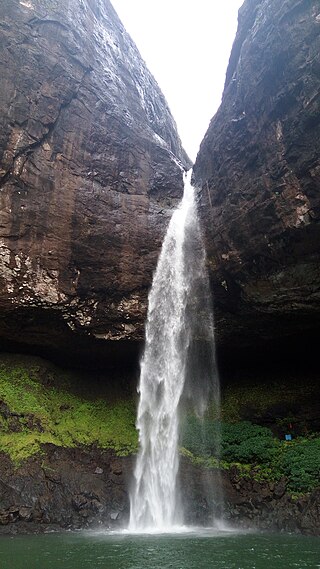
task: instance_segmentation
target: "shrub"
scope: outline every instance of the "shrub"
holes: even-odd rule
[[[235,462],[250,463],[268,463],[274,456],[276,449],[276,443],[271,431],[267,428],[252,424],[246,421],[232,424],[226,423],[222,423],[222,443],[221,456],[223,460]]]
[[[320,438],[312,439],[298,439],[289,444],[283,443],[285,446],[280,461],[279,466],[282,472],[288,479],[288,486],[291,491],[296,492],[307,492],[311,490],[319,484],[320,476]]]
[[[270,461],[274,455],[276,447],[276,443],[270,430],[264,427],[254,425],[246,421],[232,424],[228,423],[220,423],[216,421],[211,421],[208,419],[201,421],[195,417],[189,417],[185,422],[183,426],[183,433],[181,445],[195,455],[204,457],[221,455],[222,460],[231,462],[254,463],[264,463]]]
[[[319,485],[320,475],[320,438],[296,439],[290,442],[280,441],[274,438],[270,429],[245,421],[234,423],[220,423],[206,419],[203,423],[195,417],[188,417],[184,424],[181,445],[186,449],[185,454],[191,453],[193,462],[198,462],[208,467],[212,467],[217,458],[211,458],[220,456],[220,467],[227,469],[231,465],[236,465],[238,470],[243,474],[252,476],[255,480],[278,480],[283,476],[287,477],[289,491],[296,493],[303,493],[308,492]],[[221,437],[221,445],[217,440]]]

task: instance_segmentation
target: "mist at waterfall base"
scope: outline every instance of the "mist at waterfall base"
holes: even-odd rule
[[[190,181],[191,171],[185,175],[184,197],[173,214],[161,250],[149,297],[145,347],[141,365],[139,388],[140,397],[137,416],[137,426],[140,446],[135,467],[134,482],[130,497],[130,517],[129,530],[133,532],[170,532],[179,530],[185,522],[183,507],[185,497],[178,483],[180,426],[184,415],[192,413],[202,417],[209,404],[219,414],[219,384],[215,358],[213,321],[209,285],[205,261],[205,256],[197,214],[194,191]],[[218,503],[219,487],[218,483],[210,499]],[[219,441],[217,437],[216,452],[218,456]]]

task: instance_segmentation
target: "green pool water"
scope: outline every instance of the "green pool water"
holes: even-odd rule
[[[320,569],[320,538],[289,535],[249,533],[240,533],[228,531],[209,531],[202,530],[180,534],[146,535],[115,534],[104,532],[85,532],[28,536],[0,537],[0,569],[219,569]]]

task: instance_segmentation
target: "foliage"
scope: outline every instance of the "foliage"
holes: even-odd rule
[[[267,463],[273,458],[276,448],[276,444],[271,431],[268,428],[255,425],[247,421],[233,424],[227,423],[223,423],[222,428],[222,459],[228,461],[235,461],[243,463]]]
[[[275,448],[275,444],[272,433],[269,429],[244,421],[237,423],[221,423],[205,419],[203,422],[191,415],[186,422],[183,429],[183,434],[181,445],[194,454],[202,457],[215,456],[219,454],[222,460],[227,461],[248,463],[261,462],[267,462],[272,458]],[[219,442],[221,436],[221,449]]]
[[[244,421],[233,423],[224,423],[220,425],[215,421],[206,420],[202,423],[195,416],[187,418],[184,428],[181,444],[183,448],[183,454],[191,459],[193,463],[209,468],[215,468],[219,466],[225,470],[235,466],[239,476],[250,477],[258,481],[276,481],[286,476],[288,490],[295,494],[309,491],[319,485],[320,473],[320,437],[315,437],[307,439],[297,438],[290,442],[280,441],[274,437],[270,429]],[[214,439],[221,434],[220,451],[220,461],[218,451],[219,445]]]
[[[52,381],[47,378],[47,384],[39,380],[38,368],[31,368],[1,363],[0,368],[0,399],[5,409],[0,416],[0,450],[9,454],[14,461],[18,462],[40,451],[42,444],[47,443],[69,447],[93,444],[103,448],[112,448],[120,455],[136,452],[137,446],[137,434],[135,428],[135,406],[132,400],[125,400],[107,401],[99,397],[91,399],[86,395],[73,393],[67,384],[67,380],[58,387],[51,385]]]
[[[280,466],[281,470],[288,478],[288,486],[291,491],[296,492],[307,492],[319,485],[320,475],[320,438],[315,438],[311,439],[298,439],[291,443],[284,444],[286,448],[280,460]]]
[[[46,443],[69,447],[93,444],[102,448],[110,448],[120,455],[132,453],[137,450],[137,433],[135,427],[135,403],[131,397],[124,399],[123,395],[102,397],[100,392],[96,396],[88,386],[75,388],[75,382],[66,374],[35,365],[28,365],[23,359],[12,362],[0,359],[0,451],[6,452],[17,463],[32,455],[42,452],[42,445]],[[289,442],[281,441],[273,436],[269,429],[244,421],[225,421],[220,424],[211,415],[202,422],[193,416],[188,416],[183,425],[181,441],[182,453],[196,464],[208,468],[236,468],[239,476],[270,481],[286,476],[288,488],[294,496],[310,491],[319,484],[320,472],[320,438],[315,436],[308,438],[297,438]],[[239,406],[237,389],[227,395],[224,417],[237,417]],[[269,398],[263,391],[259,400],[257,390],[243,398],[246,404],[254,398],[260,408],[276,400],[276,390],[271,391]]]

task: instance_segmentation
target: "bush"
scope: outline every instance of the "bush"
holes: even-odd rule
[[[203,457],[216,456],[219,454],[222,460],[232,462],[255,463],[264,463],[270,461],[274,455],[276,446],[276,442],[273,438],[272,432],[267,428],[258,426],[245,421],[233,424],[225,423],[221,424],[215,421],[211,421],[207,419],[202,422],[195,417],[189,417],[183,427],[183,433],[181,445],[195,455]]]
[[[320,475],[320,438],[312,439],[298,439],[289,444],[283,443],[285,446],[280,461],[279,466],[282,472],[288,479],[288,488],[294,492],[307,492],[319,485]]]
[[[221,457],[220,467],[227,468],[232,464],[237,464],[238,469],[258,480],[278,480],[285,475],[288,482],[288,491],[302,493],[308,492],[319,485],[320,475],[320,438],[296,439],[291,442],[280,441],[274,438],[270,429],[256,425],[246,421],[235,423],[220,423],[207,419],[202,422],[195,417],[190,417],[185,421],[181,445],[186,449],[186,453],[192,453],[193,460],[209,467],[213,465],[214,457]]]
[[[222,444],[221,455],[222,459],[226,461],[248,463],[268,463],[274,456],[276,449],[276,442],[271,431],[267,428],[252,424],[250,422],[245,421],[233,424],[222,423]]]

